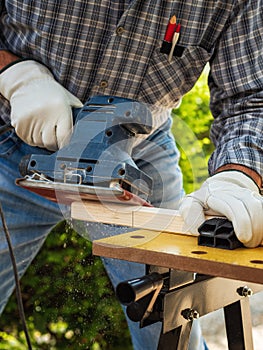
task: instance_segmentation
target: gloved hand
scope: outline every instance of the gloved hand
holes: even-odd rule
[[[63,146],[67,141],[71,133],[72,126],[72,107],[82,107],[81,101],[74,96],[57,82],[55,80],[51,72],[44,65],[32,60],[27,60],[16,63],[5,70],[0,75],[0,93],[10,102],[11,108],[11,123],[19,137],[29,145],[43,147],[54,151]]]
[[[197,233],[197,229],[205,220],[205,214],[211,215],[224,216],[228,218],[232,223],[237,237],[244,245],[251,248],[260,245],[263,241],[263,198],[259,193],[258,188],[252,179],[240,172],[236,171],[224,171],[211,177],[204,182],[200,189],[186,196],[182,202],[179,211],[185,222],[185,229],[193,233]]]

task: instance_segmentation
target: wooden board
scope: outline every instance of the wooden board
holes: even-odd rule
[[[80,201],[78,202],[74,202],[71,207],[71,214],[72,218],[92,222],[98,222],[122,226],[128,226],[134,228],[140,228],[172,233],[188,235],[194,235],[189,232],[182,218],[177,210],[166,209],[162,208],[149,207],[130,205],[126,205],[94,201]],[[211,218],[214,216],[205,216],[206,220]],[[263,247],[263,242],[261,244]]]
[[[179,233],[191,235],[187,230],[184,224],[184,222],[178,211],[174,210],[150,207],[122,205],[113,203],[102,203],[94,201],[86,201],[81,202],[76,202],[71,205],[71,214],[72,218],[87,221],[96,222],[100,222],[136,228],[140,228],[175,233]]]

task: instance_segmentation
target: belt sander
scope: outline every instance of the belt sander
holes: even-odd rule
[[[149,134],[152,130],[152,114],[146,105],[129,99],[109,96],[94,96],[89,99],[82,108],[73,110],[74,126],[72,135],[68,144],[56,152],[45,155],[39,154],[31,154],[24,157],[20,164],[20,171],[22,178],[16,180],[17,184],[50,200],[61,203],[66,204],[83,199],[115,202],[151,206],[148,200],[152,187],[152,179],[137,167],[132,157],[132,152],[136,138],[140,134]]]

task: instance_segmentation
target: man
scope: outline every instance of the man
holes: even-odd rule
[[[170,133],[170,111],[194,84],[209,61],[210,67],[211,110],[215,118],[211,136],[217,147],[209,162],[210,177],[199,190],[183,201],[181,211],[189,230],[194,231],[203,219],[203,209],[218,212],[232,219],[237,236],[248,247],[259,246],[263,237],[262,201],[259,193],[262,171],[262,86],[262,1],[231,0],[227,2],[215,0],[185,1],[133,0],[117,1],[62,1],[54,0],[35,2],[27,0],[7,0],[0,3],[0,59],[2,71],[0,75],[1,111],[2,124],[10,120],[16,131],[1,136],[1,192],[0,196],[15,249],[20,276],[24,272],[41,246],[50,229],[67,214],[67,210],[16,187],[13,180],[19,176],[18,165],[23,155],[37,152],[42,153],[62,147],[72,125],[71,108],[80,106],[88,97],[96,95],[110,95],[134,99],[150,105],[153,111],[155,128],[153,133],[134,147],[133,156],[139,168],[154,178],[153,195],[150,199],[153,205],[177,209],[182,195],[181,177],[178,162],[179,156]],[[0,290],[2,310],[14,286],[12,271],[4,237],[1,232],[0,244],[1,252]],[[105,259],[105,266],[114,285],[124,279],[141,275],[144,268],[140,265]],[[135,349],[156,349],[158,340],[159,325],[139,330],[136,324],[129,323]],[[165,40],[168,22],[175,15],[178,25],[177,43],[173,56],[169,55],[172,43]],[[103,233],[116,234],[123,229],[89,224],[90,239],[99,238]],[[191,349],[203,349],[203,344],[198,337],[192,341]]]

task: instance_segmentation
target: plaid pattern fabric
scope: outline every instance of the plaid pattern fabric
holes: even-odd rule
[[[209,163],[211,173],[220,166],[229,162],[247,165],[262,174],[263,170],[262,138],[263,124],[262,112],[263,106],[263,63],[262,56],[263,0],[257,0],[165,0],[102,0],[75,1],[61,0],[33,1],[28,0],[6,0],[0,2],[0,48],[10,50],[19,56],[35,59],[48,66],[58,81],[84,102],[88,96],[99,94],[107,94],[137,99],[155,106],[158,111],[171,109],[185,93],[191,89],[208,61],[210,65],[209,85],[211,90],[211,109],[215,119],[211,135],[217,147]],[[182,56],[174,57],[170,63],[166,54],[160,52],[168,21],[174,13],[182,27],[178,44],[184,48]],[[1,98],[1,116],[7,120],[9,113],[9,104]],[[156,127],[163,121],[160,112],[156,122]]]

